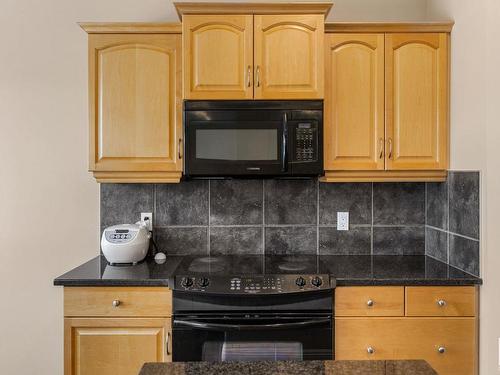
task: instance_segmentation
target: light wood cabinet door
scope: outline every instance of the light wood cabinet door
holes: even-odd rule
[[[384,128],[384,34],[326,34],[325,39],[325,79],[324,164],[325,170],[384,170]]]
[[[183,20],[184,88],[184,98],[189,99],[253,99],[253,15],[184,15]]]
[[[99,286],[95,287],[64,287],[64,316],[69,317],[169,317],[172,315],[172,292],[169,288],[163,287],[108,287]]]
[[[336,318],[335,323],[336,330],[335,355],[336,360],[369,360],[425,359],[440,375],[471,375],[476,373],[476,353],[475,318]]]
[[[386,162],[386,168],[390,170],[410,170],[414,169],[427,170],[439,169],[443,170],[448,168],[448,81],[449,70],[448,55],[448,33],[395,33],[386,35],[385,39],[386,57],[386,139],[387,143]]]
[[[254,58],[255,74],[254,95],[255,99],[308,99],[323,98],[323,61],[324,19],[323,15],[254,15]]]
[[[418,287],[406,287],[406,316],[440,316],[444,317],[451,316],[476,316],[477,300],[476,288],[472,286],[436,286]]]
[[[90,34],[89,38],[90,136],[90,170],[97,172],[120,172],[123,177],[125,172],[143,174],[147,172],[178,172],[179,178],[182,167],[178,148],[182,135],[181,112],[181,35],[147,34]]]
[[[137,375],[144,362],[170,362],[172,346],[171,319],[151,318],[130,318],[124,319],[112,318],[65,318],[65,375]]]
[[[366,286],[354,287],[337,287],[335,290],[335,316],[404,316],[404,309],[405,291],[403,286]]]

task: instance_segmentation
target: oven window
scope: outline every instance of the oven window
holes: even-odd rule
[[[278,129],[196,129],[196,158],[201,159],[239,161],[278,160]]]
[[[260,361],[297,360],[303,360],[303,350],[302,343],[298,342],[275,342],[243,341],[224,342],[212,341],[208,341],[203,344],[202,355],[202,361],[220,362],[221,361]]]

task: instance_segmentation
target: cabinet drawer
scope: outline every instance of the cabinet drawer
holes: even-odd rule
[[[475,318],[338,318],[335,323],[336,327],[335,356],[336,360],[365,360],[369,359],[384,360],[409,359],[424,359],[441,375],[470,375],[475,373],[476,366],[475,361]]]
[[[335,316],[404,316],[404,287],[341,287],[335,289]]]
[[[128,317],[134,316],[147,317],[167,317],[171,316],[172,304],[172,293],[168,288],[162,287],[64,287],[64,316],[79,316],[83,317],[87,316]]]
[[[476,308],[475,287],[406,287],[406,316],[476,316]]]

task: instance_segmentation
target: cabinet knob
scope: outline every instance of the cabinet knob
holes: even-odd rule
[[[372,348],[371,346],[367,348],[367,353],[370,354],[374,354],[375,351],[373,347]]]
[[[446,301],[441,299],[437,301],[437,305],[440,307],[442,307],[446,306]]]
[[[120,300],[113,300],[112,305],[113,307],[117,307],[121,304]]]
[[[367,301],[367,306],[370,307],[372,307],[374,305],[374,301],[370,299]]]
[[[446,348],[442,346],[441,346],[437,349],[440,354],[444,354],[446,350]]]

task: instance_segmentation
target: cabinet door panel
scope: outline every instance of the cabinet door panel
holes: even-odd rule
[[[255,70],[255,99],[311,99],[323,97],[323,53],[324,21],[322,15],[255,15],[254,20],[254,32],[255,54],[254,58]]]
[[[181,79],[180,75],[181,63],[181,35],[128,35],[114,34],[104,35],[94,34],[89,36],[90,99],[91,117],[90,146],[90,169],[94,171],[182,171],[182,164],[178,157],[178,139],[181,135],[180,101]]]
[[[335,316],[404,316],[404,287],[400,286],[378,286],[370,287],[363,286],[361,287],[339,287],[335,289]]]
[[[476,345],[475,336],[475,318],[336,318],[336,342],[336,350],[335,354],[337,360],[367,360],[424,359],[441,375],[470,375],[475,373],[475,349]],[[446,349],[443,353],[438,352],[439,347]],[[368,348],[374,349],[372,354],[368,353]]]
[[[253,99],[253,15],[188,15],[183,17],[184,53],[184,71],[185,86],[184,95],[186,99]]]
[[[386,125],[388,148],[386,164],[387,169],[399,170],[408,169],[448,169],[448,34],[430,34],[386,34]]]
[[[326,63],[325,76],[326,87],[325,96],[325,170],[384,170],[384,34],[328,34],[326,38],[325,59]]]
[[[131,375],[136,375],[145,362],[171,362],[171,319],[146,319],[142,318],[120,319],[103,318],[99,319],[90,318],[74,319],[68,317],[65,321],[65,375],[112,375],[116,374]]]

